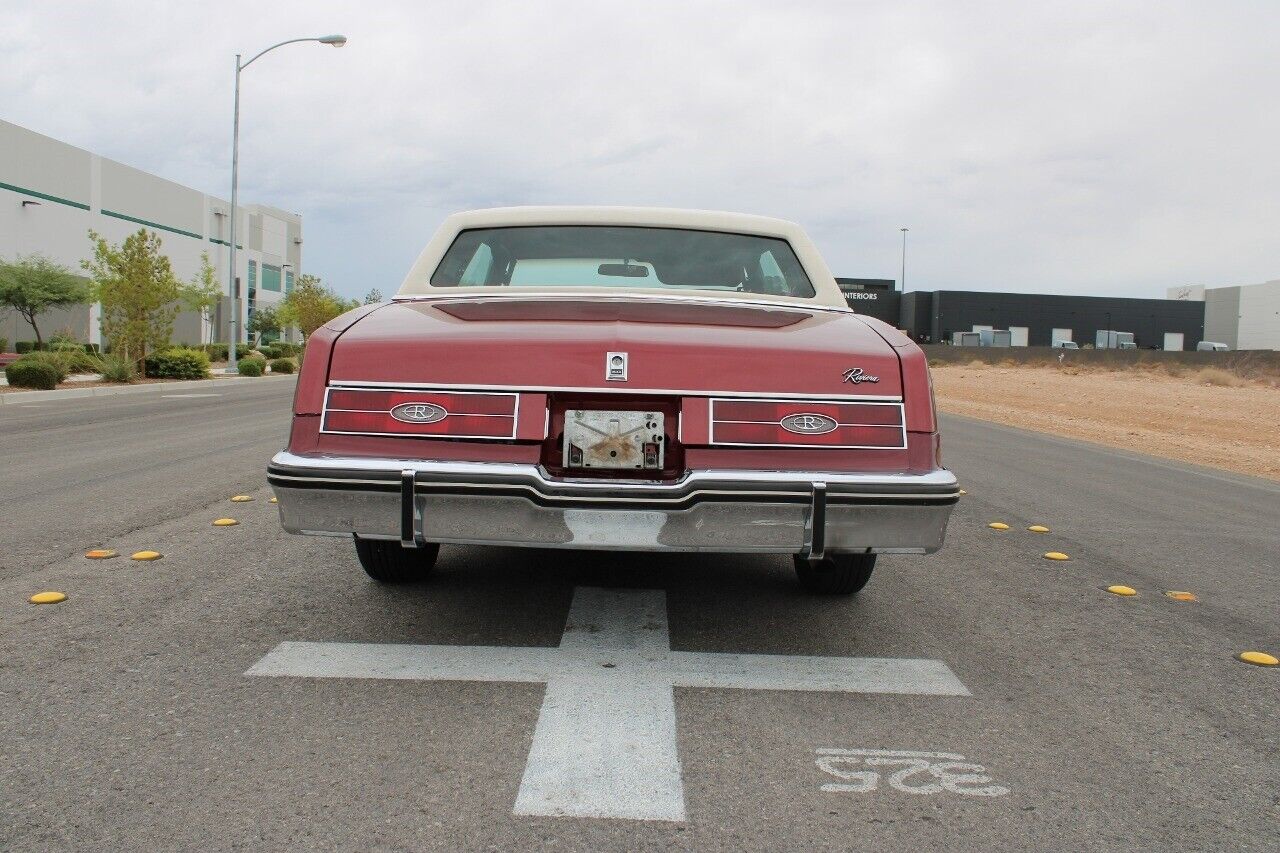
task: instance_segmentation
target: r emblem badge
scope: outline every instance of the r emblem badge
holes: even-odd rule
[[[838,422],[834,419],[825,415],[813,413],[801,413],[785,416],[780,422],[780,426],[785,430],[792,433],[804,435],[819,435],[828,433],[835,430],[838,426]]]
[[[429,424],[439,422],[449,415],[445,409],[437,405],[429,403],[403,403],[392,408],[389,413],[393,419],[401,422],[413,424]]]
[[[606,381],[628,381],[628,354],[625,352],[608,352],[606,355],[606,370],[605,377]]]

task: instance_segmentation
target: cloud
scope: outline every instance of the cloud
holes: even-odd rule
[[[243,74],[241,197],[303,213],[307,236],[305,266],[352,295],[374,286],[391,293],[443,214],[468,207],[532,203],[655,204],[736,210],[793,218],[809,229],[839,275],[897,278],[901,225],[911,226],[908,286],[1156,296],[1171,285],[1249,283],[1278,275],[1280,110],[1273,108],[1280,77],[1280,18],[1268,2],[1130,4],[697,2],[381,3],[41,3],[0,0],[0,52],[7,57],[0,98],[11,121],[212,193],[227,194],[233,57],[298,35],[347,34],[346,49],[293,44],[262,59]]]

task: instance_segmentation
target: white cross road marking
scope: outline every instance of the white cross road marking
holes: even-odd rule
[[[963,755],[953,753],[872,749],[845,749],[823,748],[817,750],[817,766],[825,772],[844,781],[840,783],[827,783],[820,786],[821,791],[836,793],[867,793],[879,789],[880,775],[879,770],[847,769],[861,765],[868,767],[900,767],[888,777],[889,786],[906,793],[929,795],[945,791],[968,796],[993,797],[1007,795],[1011,790],[999,785],[987,785],[992,781],[983,765],[968,762]],[[907,780],[922,773],[929,774],[923,783],[912,785]],[[962,787],[966,785],[977,785],[985,787]]]
[[[686,816],[675,726],[674,687],[694,687],[964,696],[971,694],[942,661],[922,659],[853,658],[685,652],[671,650],[664,592],[657,590],[620,590],[580,587],[576,589],[559,648],[282,642],[245,673],[254,676],[525,682],[545,682],[546,691],[514,809],[515,814],[682,821]]]

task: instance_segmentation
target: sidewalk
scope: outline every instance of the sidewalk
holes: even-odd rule
[[[37,390],[0,394],[0,406],[78,398],[107,396],[154,391],[180,391],[196,389],[210,389],[231,384],[271,382],[297,378],[296,374],[269,375],[261,377],[231,377],[215,373],[214,379],[167,382],[157,382],[134,385],[97,386],[82,388],[63,388],[47,391]]]

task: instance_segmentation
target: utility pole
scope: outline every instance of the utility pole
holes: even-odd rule
[[[901,273],[901,291],[905,293],[906,283],[906,276],[905,272],[907,243],[907,234],[910,228],[903,227],[899,229],[902,233]]]

